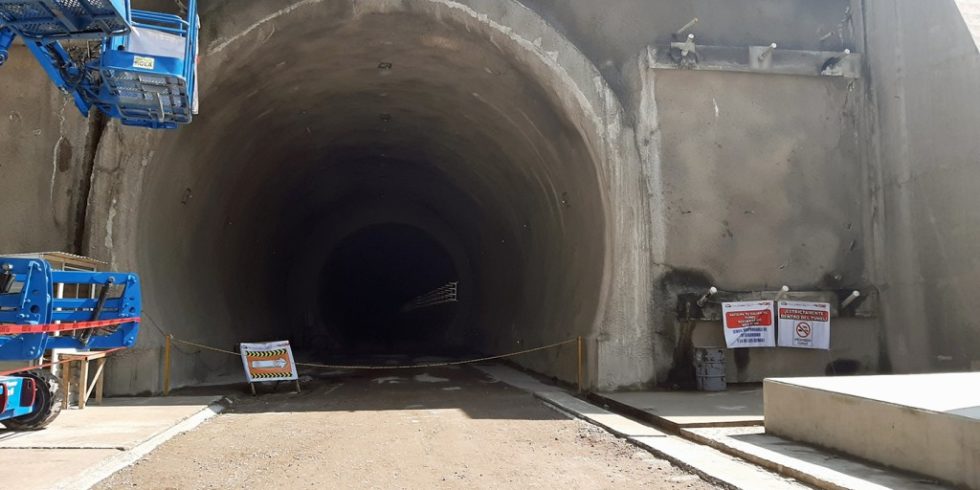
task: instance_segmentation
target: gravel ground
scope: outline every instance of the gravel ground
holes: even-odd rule
[[[299,393],[269,393],[256,397],[235,394],[227,411],[191,432],[175,437],[140,461],[101,483],[97,488],[201,489],[220,488],[270,489],[275,488],[584,488],[707,489],[716,487],[585,422],[570,419],[539,402],[529,394],[495,381],[472,368],[442,368],[419,372],[320,373]]]

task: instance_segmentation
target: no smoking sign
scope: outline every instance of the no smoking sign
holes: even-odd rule
[[[784,347],[790,347],[828,350],[830,341],[830,303],[796,302],[782,301],[777,304],[778,318],[778,345]]]

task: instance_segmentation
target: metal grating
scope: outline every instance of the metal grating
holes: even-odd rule
[[[128,32],[129,28],[123,12],[119,12],[111,0],[0,0],[0,24],[8,25],[24,37],[34,38],[51,37],[76,37],[83,36],[100,37]]]
[[[122,118],[143,119],[154,119],[153,115],[159,115],[162,107],[164,121],[181,123],[188,122],[191,117],[191,109],[185,81],[178,77],[159,74],[146,74],[123,70],[109,69],[103,71],[103,75]]]

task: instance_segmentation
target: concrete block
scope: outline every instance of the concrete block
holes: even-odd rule
[[[891,467],[921,474],[955,485],[980,489],[980,389],[980,372],[939,374],[824,378],[769,379],[764,382],[764,414],[767,433],[839,451]]]

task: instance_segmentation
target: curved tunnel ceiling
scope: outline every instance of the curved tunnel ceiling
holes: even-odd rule
[[[557,88],[526,74],[528,70],[491,42],[452,24],[402,13],[360,15],[324,8],[293,13],[277,22],[275,33],[259,42],[258,35],[239,40],[219,62],[203,58],[201,117],[156,150],[144,182],[139,231],[139,262],[154,313],[202,338],[219,342],[287,337],[311,352],[339,353],[380,348],[392,352],[501,351],[516,346],[559,340],[591,328],[598,304],[604,253],[603,205],[590,148],[555,101]],[[402,326],[432,333],[406,336],[414,342],[363,343],[372,336],[370,322],[351,323],[350,313],[376,299],[360,278],[383,276],[387,266],[399,282],[422,290],[450,276],[459,281],[460,299],[451,314],[434,313]],[[394,250],[415,253],[395,266],[377,256]],[[348,290],[329,278],[340,273],[357,283]],[[343,309],[327,299],[338,297],[361,306]],[[361,262],[362,274],[350,267]]]

